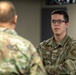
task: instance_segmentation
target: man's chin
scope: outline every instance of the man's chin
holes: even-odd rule
[[[59,33],[55,33],[56,37],[57,36],[61,35]]]

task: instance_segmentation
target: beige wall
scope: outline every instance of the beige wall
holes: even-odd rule
[[[72,37],[76,39],[76,4],[71,4],[73,5],[69,5],[67,6],[68,12],[70,19],[70,25],[68,29],[68,34]]]
[[[70,26],[68,30],[68,33],[71,37],[76,38],[76,33],[75,35],[76,29],[76,9],[75,11],[76,4],[62,5],[55,6],[57,5],[52,6],[45,6],[44,0],[20,0],[22,1],[18,0],[20,1],[11,0],[15,5],[17,10],[18,18],[17,28],[16,29],[19,34],[19,35],[23,36],[23,37],[28,39],[29,40],[36,46],[40,43],[40,33],[41,19],[41,8],[44,8],[42,7],[46,8],[47,7],[47,8],[51,7],[49,8],[54,7],[67,7],[67,11],[70,17]]]
[[[20,1],[11,0],[14,4],[16,8],[18,16],[18,22],[16,28],[16,32],[17,30],[18,34],[25,38],[29,40],[36,46],[40,43],[40,20],[41,22],[40,18],[41,20],[40,15],[40,9],[41,9],[40,5],[40,1],[39,0],[35,1],[37,0],[18,0]]]

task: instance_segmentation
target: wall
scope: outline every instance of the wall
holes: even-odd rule
[[[75,9],[76,5],[76,4],[71,4],[73,5],[69,5],[67,6],[68,12],[70,19],[70,25],[68,30],[68,34],[72,37],[76,39],[76,7]]]
[[[36,46],[40,43],[40,18],[41,20],[40,15],[40,7],[41,9],[40,5],[40,1],[38,0],[22,0],[14,1],[16,0],[11,0],[15,6],[17,11],[18,17],[18,22],[16,28],[16,32],[17,30],[18,34],[25,38],[29,40]]]

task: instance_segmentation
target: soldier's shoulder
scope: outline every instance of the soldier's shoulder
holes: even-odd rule
[[[72,39],[71,42],[71,46],[72,46],[76,45],[76,39],[72,38],[70,39]]]
[[[44,45],[44,46],[48,44],[51,40],[53,38],[49,38],[49,39],[43,41],[38,45]]]
[[[0,37],[0,41],[3,41],[3,43],[5,39],[7,41],[5,42],[10,42],[11,45],[12,43],[16,45],[20,45],[20,44],[24,46],[28,47],[31,43],[29,40],[22,37],[18,35],[13,35],[8,33],[2,32],[0,34],[1,39]]]
[[[76,39],[73,39],[72,37],[71,47],[69,51],[68,57],[72,59],[76,59]]]

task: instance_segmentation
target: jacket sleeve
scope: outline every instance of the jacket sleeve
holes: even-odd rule
[[[35,48],[32,44],[30,47],[31,56],[30,67],[30,75],[46,75],[46,73],[42,62],[40,57]]]
[[[70,74],[72,75],[76,75],[76,42],[74,42],[71,46],[71,48],[68,54],[68,60],[66,62],[68,66],[68,67],[70,70]]]
[[[56,69],[63,70],[64,70],[71,75],[76,75],[76,43],[71,43],[73,44],[69,45],[70,47],[67,55],[64,63],[59,64]]]
[[[76,42],[72,43],[70,46],[69,44],[70,48],[67,55],[65,62],[62,64],[60,64],[56,67],[59,68],[60,70],[63,69],[67,71],[65,72],[67,72],[71,75],[76,75]],[[64,67],[64,65],[65,65],[65,66]]]

